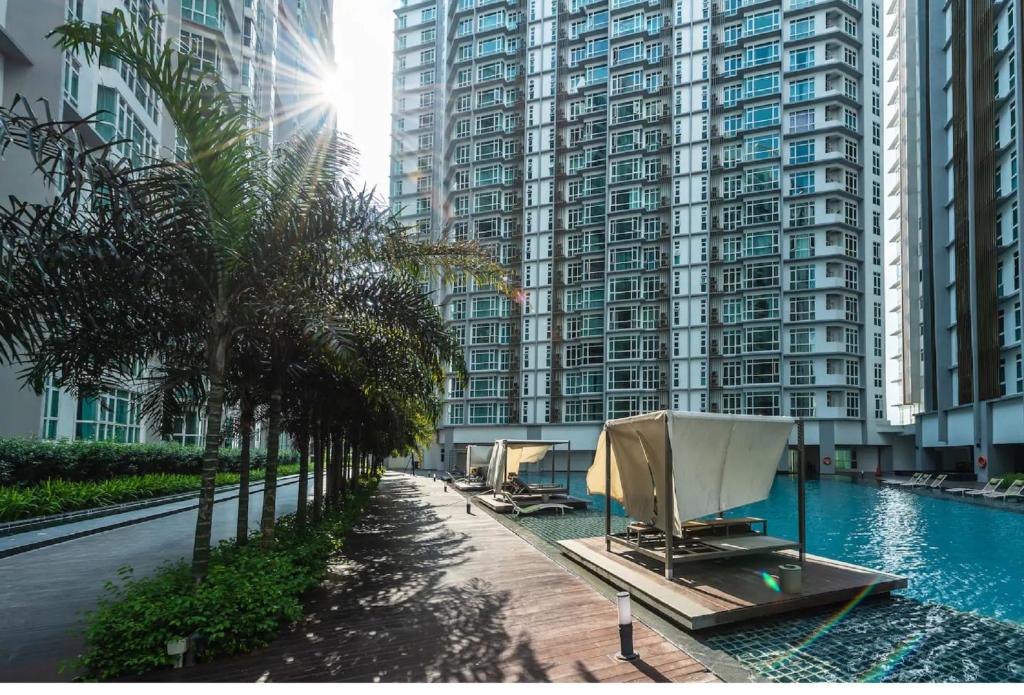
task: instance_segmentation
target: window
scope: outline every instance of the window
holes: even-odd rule
[[[815,95],[815,82],[814,78],[807,78],[805,79],[797,80],[790,83],[789,88],[789,98],[790,102],[795,103],[814,99]]]
[[[794,417],[815,417],[815,394],[812,392],[794,392],[790,394],[790,415]]]
[[[790,329],[790,352],[795,353],[810,353],[813,348],[815,328],[800,328],[798,329]]]
[[[789,51],[789,70],[800,70],[814,67],[815,63],[815,47],[811,46],[806,48],[796,49]]]
[[[43,403],[43,413],[41,431],[41,438],[46,439],[57,439],[57,426],[59,414],[60,392],[52,376],[48,376],[44,382]]]
[[[221,27],[221,19],[220,0],[182,0],[181,7],[182,18],[217,29]]]
[[[99,441],[112,441],[128,443],[135,443],[139,441],[140,425],[140,400],[137,394],[131,391],[118,389],[104,392],[95,397],[84,397],[79,399],[77,409],[75,431],[75,439]]]

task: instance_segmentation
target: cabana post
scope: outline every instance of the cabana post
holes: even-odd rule
[[[799,561],[802,566],[805,562],[806,548],[806,506],[805,491],[806,471],[804,419],[800,419],[797,423],[798,449],[798,519]]]
[[[673,580],[673,552],[674,530],[674,518],[675,502],[673,498],[674,479],[673,470],[673,460],[670,433],[670,428],[666,426],[665,431],[665,498],[663,508],[664,522],[664,528],[669,530],[666,534],[665,561],[664,571],[665,579]],[[669,418],[666,413],[666,423]]]
[[[571,487],[571,475],[572,455],[572,451],[571,442],[567,442],[567,461],[566,482],[566,486],[567,492]]]
[[[611,507],[612,503],[611,490],[611,444],[610,433],[605,426],[603,430],[605,445],[605,534],[606,550],[610,552],[611,542]]]

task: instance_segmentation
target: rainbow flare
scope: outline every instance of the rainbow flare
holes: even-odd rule
[[[813,631],[801,642],[779,659],[769,665],[769,669],[775,669],[785,664],[816,641],[842,620],[855,607],[870,594],[878,580],[874,580],[824,623]]]
[[[911,653],[923,642],[925,636],[921,633],[916,633],[900,643],[891,653],[880,660],[873,666],[861,675],[859,682],[880,682],[890,673]]]
[[[781,593],[781,588],[778,582],[774,576],[769,574],[765,571],[762,571],[761,574],[762,579],[765,585],[772,590],[777,593]]]

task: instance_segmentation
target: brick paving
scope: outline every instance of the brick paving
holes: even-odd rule
[[[346,544],[343,561],[333,567],[327,581],[307,598],[307,617],[261,652],[155,675],[167,680],[250,682],[257,681],[457,682],[710,682],[718,680],[706,667],[644,624],[635,622],[635,645],[642,658],[633,662],[617,662],[618,635],[615,606],[578,577],[563,568],[480,509],[466,515],[464,498],[453,491],[443,492],[442,483],[389,472],[382,481],[376,498]]]

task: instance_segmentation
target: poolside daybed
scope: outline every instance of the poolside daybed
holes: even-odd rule
[[[455,488],[464,492],[481,492],[489,489],[487,471],[493,446],[467,445],[466,450],[466,459],[464,475],[453,479],[452,483]]]
[[[664,562],[665,576],[671,578],[675,563],[797,548],[798,542],[767,536],[767,522],[758,518],[721,518],[727,510],[766,499],[795,421],[789,418],[661,411],[607,422],[598,442],[595,458],[586,478],[589,493],[609,496],[622,504],[631,518],[640,521],[624,534],[612,534],[610,505],[606,505],[606,546],[610,551],[611,543],[628,547],[632,552]],[[711,515],[719,516],[712,521],[701,520]]]

